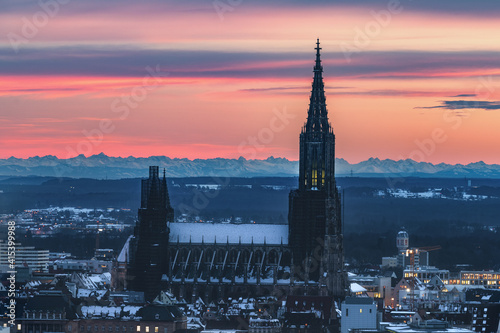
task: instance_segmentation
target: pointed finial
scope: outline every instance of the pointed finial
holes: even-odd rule
[[[320,46],[319,37],[317,40],[317,47],[314,49],[317,51],[316,54],[316,63],[315,70],[321,70],[322,72],[321,63],[320,55],[320,51],[322,48]]]

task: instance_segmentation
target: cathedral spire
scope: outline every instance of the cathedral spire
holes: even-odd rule
[[[329,195],[333,195],[335,189],[334,168],[335,152],[334,148],[335,142],[335,137],[328,121],[328,115],[326,107],[326,100],[322,75],[323,69],[321,64],[320,43],[318,38],[316,45],[316,59],[313,72],[314,74],[307,118],[305,125],[300,136],[299,188],[303,190],[325,190]]]
[[[314,75],[312,86],[307,122],[305,128],[306,132],[319,132],[328,133],[330,127],[328,122],[328,118],[326,106],[326,99],[324,89],[323,76],[322,78],[323,69],[321,62],[321,56],[320,51],[321,49],[319,39],[317,39],[316,48],[316,59],[313,71]]]
[[[323,68],[321,63],[320,44],[318,39],[316,45],[316,59],[313,71],[314,75],[307,119],[300,135],[299,176],[299,188],[290,192],[289,199],[289,244],[292,249],[293,263],[303,263],[306,274],[305,280],[318,281],[319,285],[325,285],[329,295],[342,298],[346,293],[347,281],[343,260],[342,225],[340,196],[336,187],[335,174],[335,136],[328,120],[323,79]],[[318,248],[322,248],[319,267],[312,264],[312,257],[317,255]]]

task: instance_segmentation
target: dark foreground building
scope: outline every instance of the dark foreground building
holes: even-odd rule
[[[316,48],[316,61],[314,69],[314,76],[307,119],[300,136],[299,188],[289,194],[289,239],[295,265],[299,264],[305,268],[304,280],[318,281],[326,286],[329,294],[339,297],[344,296],[346,285],[346,276],[344,268],[340,196],[336,187],[335,174],[335,136],[328,120],[320,54],[319,39]]]
[[[131,250],[129,253],[129,269],[127,278],[129,289],[137,291],[143,291],[147,300],[153,300],[160,292],[160,282],[162,275],[168,272],[168,249],[169,229],[166,222],[172,222],[174,218],[173,210],[170,203],[166,181],[165,174],[160,178],[158,166],[151,166],[149,170],[149,179],[142,180],[141,197],[141,207],[138,212],[138,223],[134,230],[134,235],[129,242]]]
[[[313,83],[307,120],[300,136],[300,172],[298,189],[290,193],[289,225],[259,224],[240,224],[174,223],[165,180],[158,177],[158,167],[151,167],[149,179],[143,181],[141,206],[138,224],[134,235],[127,243],[119,257],[118,267],[127,267],[128,288],[146,292],[147,299],[152,299],[160,289],[170,289],[175,295],[190,300],[200,297],[207,301],[230,297],[251,297],[273,295],[279,297],[290,295],[319,295],[343,298],[346,292],[347,280],[343,262],[343,255],[340,200],[334,176],[335,138],[327,113],[319,45],[317,41]]]
[[[49,291],[41,291],[33,297],[28,298],[26,305],[17,311],[16,325],[12,327],[11,332],[20,333],[36,333],[59,332],[73,333],[90,332],[120,332],[153,333],[165,333],[186,332],[187,326],[187,318],[177,306],[157,303],[144,305],[128,305],[122,304],[122,306],[100,305],[93,302],[89,305],[71,297],[62,291],[51,290]]]

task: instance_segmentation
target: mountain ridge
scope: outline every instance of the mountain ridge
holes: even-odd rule
[[[23,158],[10,157],[5,159],[0,159],[0,176],[40,176],[82,178],[113,179],[146,177],[149,165],[156,165],[166,169],[168,177],[202,177],[206,176],[221,177],[264,177],[297,176],[299,166],[298,161],[292,161],[285,158],[271,156],[266,159],[258,160],[241,157],[234,159],[219,158],[205,159],[172,158],[165,156],[135,157],[112,157],[101,153],[87,157],[80,155],[66,159],[60,159],[54,155],[38,156]],[[475,178],[500,178],[500,164],[487,164],[482,161],[474,162],[467,164],[455,164],[419,162],[410,159],[402,160],[381,159],[372,157],[364,161],[352,164],[342,158],[336,158],[336,176],[380,177],[421,177],[454,178],[460,177]]]

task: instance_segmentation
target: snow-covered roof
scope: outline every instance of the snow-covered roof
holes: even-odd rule
[[[139,306],[129,306],[119,307],[101,306],[97,306],[82,306],[81,311],[83,318],[89,319],[92,318],[116,318],[131,317],[135,316],[137,312],[141,307]]]
[[[288,225],[262,224],[234,224],[212,223],[186,223],[176,222],[170,224],[170,234],[169,238],[170,242],[191,243],[201,243],[202,241],[206,243],[225,243],[236,244],[240,242],[243,244],[258,244],[267,244],[271,245],[288,244]]]
[[[43,283],[41,281],[37,280],[35,281],[30,281],[26,283],[25,288],[34,288],[39,286]],[[0,291],[4,291],[7,289],[3,288],[2,289],[3,285],[2,284],[2,287],[0,287]]]
[[[102,297],[106,294],[107,290],[98,290],[82,289],[78,289],[77,294],[77,298],[86,298],[91,296],[92,295],[96,297],[98,299],[96,300],[101,300]]]
[[[365,292],[368,290],[366,289],[357,283],[351,283],[350,286],[351,292],[356,293]]]
[[[130,241],[133,236],[129,236],[119,255],[117,259],[118,262],[124,263],[128,263],[130,257],[129,256],[129,245]]]
[[[102,289],[106,289],[105,286],[111,283],[111,273],[95,274],[90,275],[83,273],[74,273],[71,277],[71,282],[76,283],[79,288],[86,289],[95,290]]]

